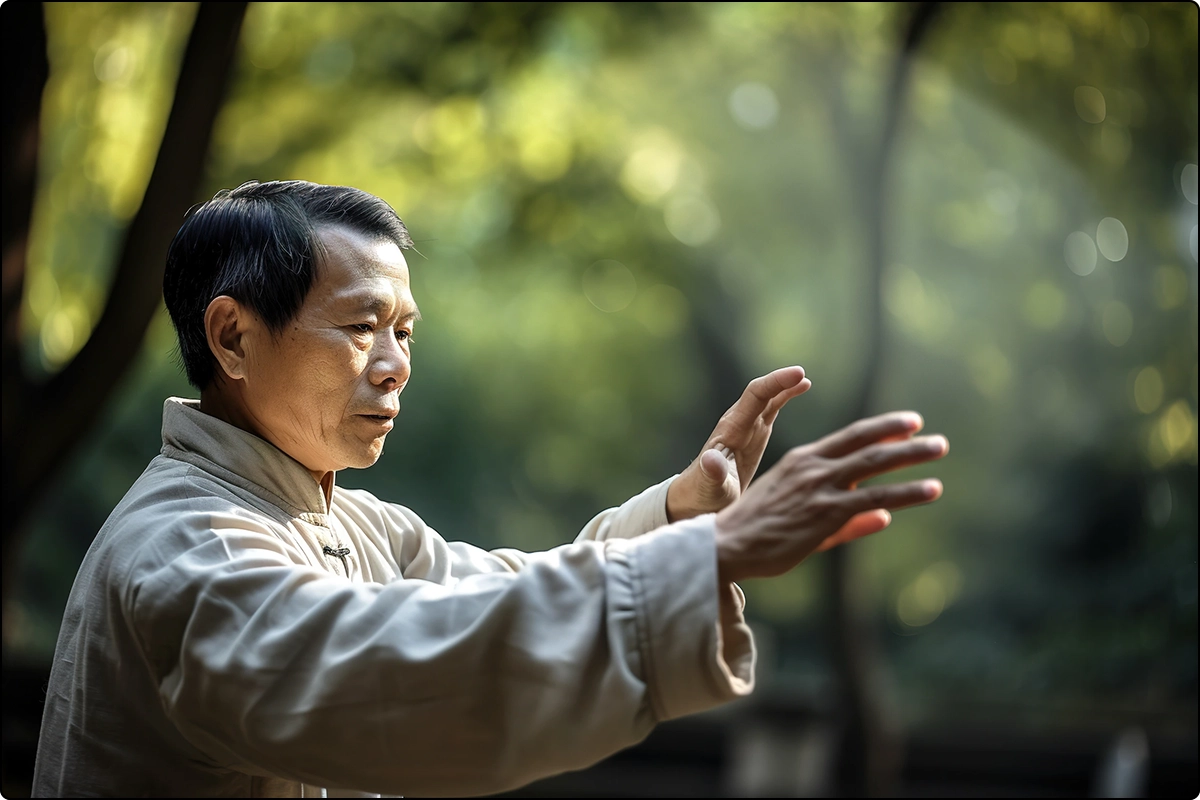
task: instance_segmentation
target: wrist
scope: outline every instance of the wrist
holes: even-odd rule
[[[722,514],[718,514],[714,521],[714,536],[716,555],[718,584],[724,592],[741,577],[735,573],[736,556],[730,538],[722,529]]]
[[[680,475],[669,484],[666,496],[666,513],[668,524],[691,518],[698,515],[695,505],[688,496],[687,483],[684,475]]]

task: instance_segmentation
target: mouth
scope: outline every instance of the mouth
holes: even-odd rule
[[[373,425],[381,427],[384,431],[390,431],[394,424],[394,420],[398,412],[392,411],[375,414],[362,414],[356,415],[360,418],[369,421]]]

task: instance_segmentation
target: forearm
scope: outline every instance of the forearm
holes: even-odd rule
[[[181,616],[176,608],[146,612],[190,620],[179,649],[183,656],[161,683],[167,713],[188,740],[222,766],[312,783],[402,794],[475,794],[502,791],[553,773],[581,768],[643,738],[655,722],[718,705],[748,691],[751,680],[744,641],[730,665],[721,657],[738,638],[737,623],[721,623],[710,524],[692,523],[697,530],[670,528],[639,539],[569,545],[533,557],[520,572],[471,576],[450,587],[414,580],[367,587],[319,577],[290,565],[268,575],[270,565],[207,576],[202,585],[171,587],[194,608]]]

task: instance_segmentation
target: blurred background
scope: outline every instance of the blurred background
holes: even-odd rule
[[[403,413],[378,465],[337,479],[412,508],[449,539],[541,550],[570,540],[591,515],[684,468],[748,380],[779,365],[803,364],[815,387],[781,414],[766,461],[870,412],[914,408],[953,444],[947,459],[910,475],[938,475],[946,486],[940,503],[899,513],[888,532],[813,558],[786,576],[744,586],[761,651],[757,694],[728,708],[661,726],[643,743],[588,770],[539,782],[511,796],[1197,796],[1197,6],[1190,3],[937,4],[5,3],[4,368],[3,795],[27,795],[44,691],[63,608],[79,562],[105,517],[158,450],[163,398],[195,395],[182,376],[160,290],[164,251],[189,206],[246,180],[299,179],[356,186],[386,199],[408,224],[420,253],[409,257],[420,322]]]

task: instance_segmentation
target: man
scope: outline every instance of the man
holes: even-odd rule
[[[785,573],[810,553],[884,528],[892,509],[936,499],[942,488],[935,480],[855,489],[860,480],[945,454],[944,437],[913,437],[922,421],[911,411],[867,419],[788,455],[750,485],[780,407],[812,385],[797,366],[753,380],[685,472],[592,519],[573,544],[534,554],[447,543],[409,509],[334,485],[338,469],[368,467],[378,459],[410,375],[411,337],[419,315],[403,253],[412,240],[388,204],[359,190],[295,181],[244,185],[190,211],[169,252],[163,289],[189,379],[200,391],[199,403],[171,398],[164,407],[162,450],[112,513],[83,561],[65,612],[48,691],[34,780],[34,795],[194,796],[457,795],[499,792],[557,772],[584,767],[642,739],[660,721],[716,706],[752,691],[754,650],[735,580]]]

